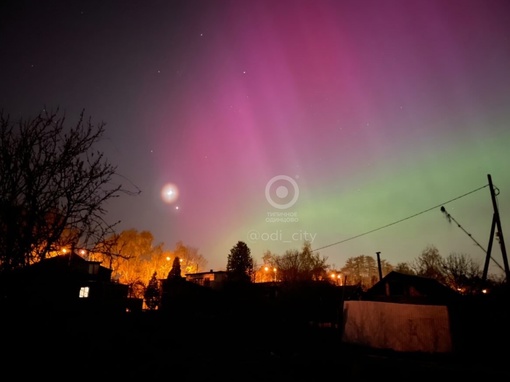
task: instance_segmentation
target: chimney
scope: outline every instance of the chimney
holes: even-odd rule
[[[382,271],[380,257],[380,252],[376,252],[378,265],[379,279],[380,281],[382,278]]]

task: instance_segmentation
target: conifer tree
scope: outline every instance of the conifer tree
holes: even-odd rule
[[[161,299],[161,290],[159,281],[157,278],[157,272],[154,272],[150,280],[147,288],[144,294],[145,303],[150,310],[157,310],[159,307]]]
[[[172,280],[179,280],[182,278],[181,273],[180,259],[177,255],[174,259],[171,270],[170,271],[167,277],[167,279]]]
[[[251,251],[245,242],[239,241],[231,250],[228,256],[227,269],[229,281],[242,282],[250,282],[253,274],[253,259],[251,256]]]

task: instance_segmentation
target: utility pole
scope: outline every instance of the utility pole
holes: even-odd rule
[[[489,239],[489,243],[483,273],[483,280],[486,280],[488,271],[488,265],[491,254],[493,239],[495,231],[495,228],[498,228],[496,233],[498,236],[502,254],[504,265],[505,274],[507,283],[510,283],[510,270],[506,250],[499,212],[497,204],[496,195],[492,181],[491,175],[488,174],[489,185],[493,207],[494,212],[491,230],[491,235]]]

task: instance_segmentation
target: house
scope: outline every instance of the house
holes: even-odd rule
[[[0,303],[2,307],[14,311],[76,312],[84,313],[89,312],[95,312],[114,313],[125,312],[128,305],[128,286],[111,280],[112,269],[101,266],[100,262],[87,260],[75,253],[70,253],[46,259],[32,265],[0,275]]]
[[[400,303],[430,304],[447,304],[459,300],[460,294],[434,279],[392,271],[383,278],[364,293],[363,300],[380,301]]]
[[[345,301],[343,309],[343,321],[342,342],[372,348],[403,352],[440,353],[449,353],[453,351],[453,341],[450,311],[449,307],[457,301],[460,296],[453,290],[432,279],[395,272],[390,272],[364,294],[361,301]]]
[[[184,275],[186,280],[202,286],[209,287],[213,289],[220,289],[224,284],[227,279],[227,271],[213,271],[212,268],[209,272],[189,273]]]

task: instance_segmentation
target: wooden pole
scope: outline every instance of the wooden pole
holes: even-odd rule
[[[492,202],[494,211],[494,217],[497,228],[497,232],[502,253],[506,278],[506,282],[510,284],[510,269],[507,256],[506,249],[503,232],[500,219],[499,212],[496,199],[496,195],[494,189],[491,176],[489,173],[488,177]],[[489,252],[487,256],[490,256]]]
[[[494,235],[495,233],[496,220],[494,216],[493,216],[490,235],[489,237],[489,241],[488,248],[486,252],[486,257],[482,277],[483,281],[486,281],[488,273],[489,262],[490,262]]]

